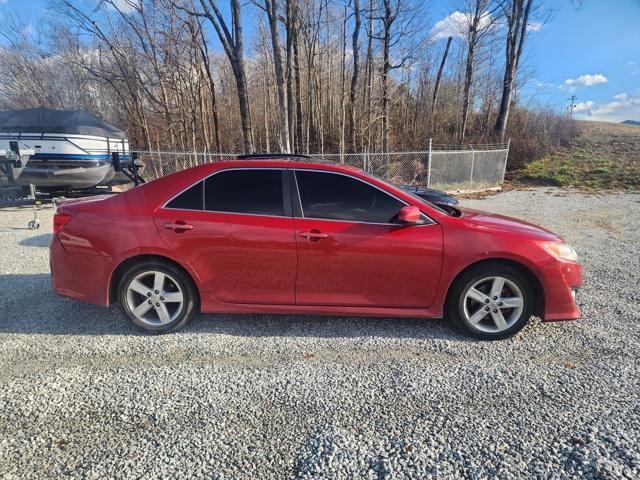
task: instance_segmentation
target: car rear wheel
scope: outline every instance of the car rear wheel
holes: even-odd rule
[[[450,317],[459,327],[478,338],[492,340],[507,338],[514,335],[526,325],[533,312],[534,306],[533,290],[525,277],[515,269],[507,265],[497,263],[480,265],[465,272],[456,282],[449,296],[447,308]]]
[[[165,333],[177,330],[184,326],[190,321],[197,311],[198,298],[195,287],[191,279],[180,269],[169,263],[154,261],[146,261],[135,265],[124,274],[119,284],[118,293],[120,306],[129,319],[137,326],[149,332],[156,333]]]

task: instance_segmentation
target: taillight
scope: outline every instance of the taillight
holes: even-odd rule
[[[64,213],[56,212],[54,216],[53,223],[53,230],[54,234],[58,234],[71,219],[72,218],[70,214]]]

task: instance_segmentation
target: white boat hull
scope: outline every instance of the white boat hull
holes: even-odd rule
[[[129,157],[129,145],[126,139],[102,137],[76,134],[0,132],[0,149],[9,149],[9,141],[18,141],[20,150],[32,149],[35,153],[31,156],[16,182],[19,186],[33,184],[40,187],[55,188],[89,188],[106,184],[112,180],[115,174],[112,164],[112,152],[118,152],[122,160],[126,161]]]

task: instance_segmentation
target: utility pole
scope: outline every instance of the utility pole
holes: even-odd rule
[[[575,101],[576,101],[578,97],[576,95],[572,95],[569,99],[570,100],[569,109],[569,118],[572,119],[574,108],[575,110],[576,105]]]

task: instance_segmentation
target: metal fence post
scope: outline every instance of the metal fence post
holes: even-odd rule
[[[511,138],[509,138],[507,142],[507,146],[504,161],[503,169],[500,184],[504,183],[505,175],[506,173],[506,169],[510,147]]]
[[[430,188],[431,177],[432,157],[432,138],[430,138],[429,141],[428,161],[427,174],[427,188]]]
[[[470,181],[470,185],[472,188],[473,184],[473,177],[475,158],[475,150],[471,144],[469,146],[471,149],[472,153],[471,164]]]

